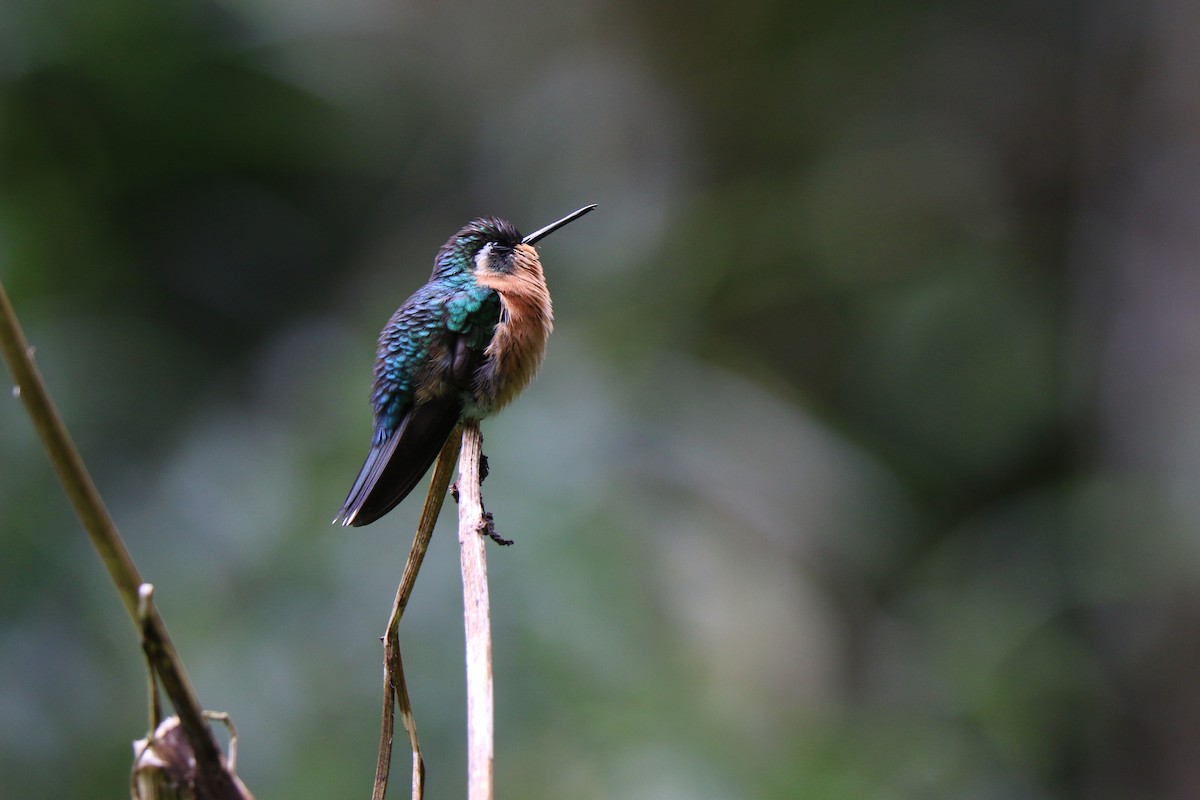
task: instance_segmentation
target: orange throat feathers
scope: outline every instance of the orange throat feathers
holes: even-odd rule
[[[533,380],[542,362],[548,337],[553,328],[552,303],[537,252],[532,245],[517,244],[511,257],[512,271],[505,272],[489,270],[485,264],[476,268],[475,277],[478,284],[497,291],[501,304],[501,314],[492,339],[485,351],[486,368],[481,372],[476,388],[476,396],[487,401],[489,411],[496,411],[506,405]]]

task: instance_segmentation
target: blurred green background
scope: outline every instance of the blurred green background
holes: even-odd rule
[[[0,268],[48,381],[169,624],[205,705],[233,713],[241,736],[240,773],[260,798],[365,797],[378,735],[382,629],[415,523],[417,501],[362,531],[329,527],[369,442],[368,382],[376,333],[393,309],[427,277],[436,247],[471,216],[501,214],[527,232],[591,201],[601,208],[541,246],[559,322],[541,378],[516,405],[484,426],[492,468],[485,495],[513,549],[492,549],[499,797],[547,798],[1193,798],[1200,795],[1200,277],[1200,13],[1194,0],[737,3],[511,2],[9,0],[0,6]],[[53,477],[19,402],[0,402],[0,797],[121,797],[145,713],[139,650],[129,623]],[[461,599],[453,524],[441,525],[401,634],[433,798],[462,796],[465,782]],[[398,741],[396,797],[406,794],[408,750]]]

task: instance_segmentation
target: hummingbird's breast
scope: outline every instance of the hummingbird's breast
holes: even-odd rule
[[[553,327],[552,302],[537,253],[531,245],[519,244],[513,251],[511,272],[478,270],[475,275],[476,282],[495,291],[500,299],[501,313],[492,338],[484,353],[485,360],[477,373],[473,392],[478,412],[482,415],[496,411],[506,405],[532,381],[542,362],[547,341]]]

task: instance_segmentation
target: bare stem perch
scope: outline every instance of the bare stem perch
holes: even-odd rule
[[[17,390],[68,497],[108,572],[132,622],[141,634],[143,624],[153,633],[147,655],[176,711],[196,760],[197,773],[196,798],[242,799],[246,796],[222,763],[221,753],[157,609],[150,605],[144,620],[139,621],[139,589],[143,582],[106,509],[100,496],[51,399],[34,362],[32,350],[27,343],[4,287],[0,283],[0,349],[16,384]]]
[[[461,433],[457,428],[444,445],[437,459],[415,536],[397,591],[385,635],[385,670],[381,737],[372,799],[383,800],[386,793],[390,769],[394,723],[394,708],[398,705],[402,721],[407,731],[412,751],[412,799],[419,800],[423,797],[424,767],[416,731],[415,722],[405,680],[398,637],[398,626],[413,588],[447,492],[457,458]]]
[[[460,558],[463,581],[466,649],[468,738],[468,800],[490,800],[493,796],[493,686],[490,611],[486,566],[485,534],[488,528],[483,509],[480,485],[480,466],[482,451],[482,437],[477,421],[469,420],[463,424],[461,457],[459,463],[459,528]]]

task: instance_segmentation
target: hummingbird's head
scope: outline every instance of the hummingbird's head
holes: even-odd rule
[[[511,258],[513,251],[521,242],[521,233],[509,222],[500,218],[486,217],[472,220],[449,239],[439,251],[435,261],[435,277],[449,277],[473,272],[480,268],[481,260],[484,265],[495,263],[498,270],[503,267],[505,260]]]
[[[447,241],[439,251],[435,263],[434,277],[447,277],[471,272],[477,275],[510,275],[519,268],[540,267],[535,243],[545,236],[594,209],[596,205],[589,205],[524,237],[512,223],[499,218],[485,217],[472,220]]]

